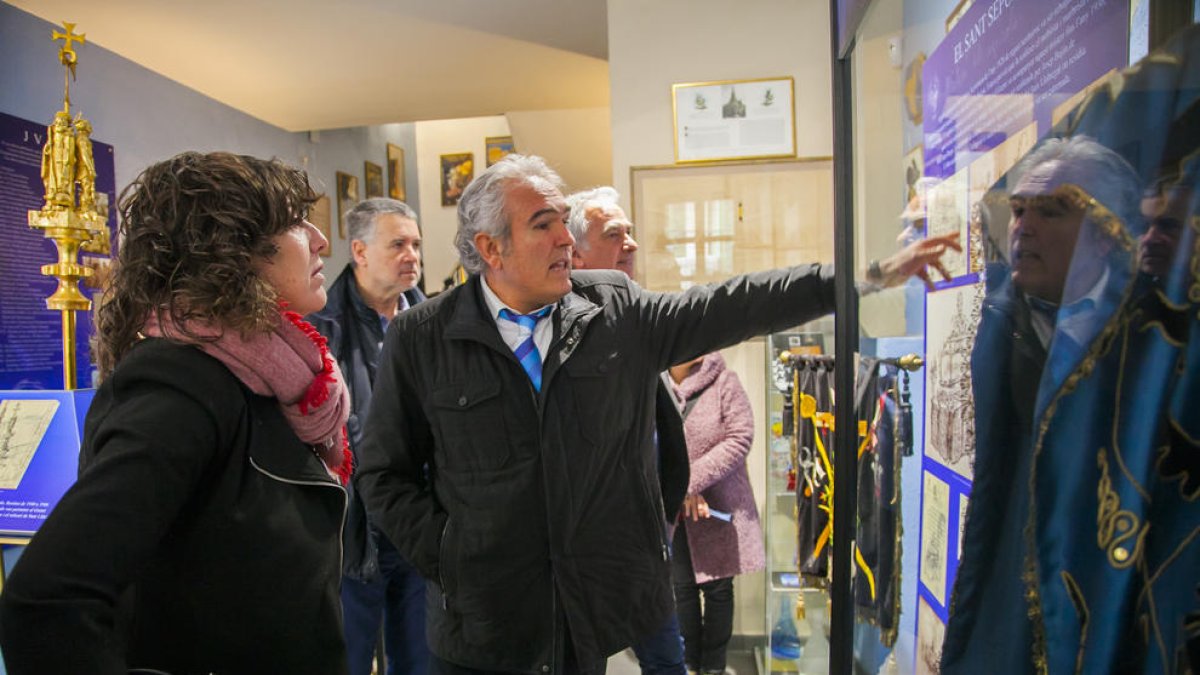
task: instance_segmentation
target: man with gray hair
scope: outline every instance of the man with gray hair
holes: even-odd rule
[[[614,187],[604,186],[572,194],[567,200],[569,210],[568,227],[575,240],[573,266],[579,269],[617,269],[632,277],[634,273],[635,254],[639,247],[633,236],[633,224],[619,204],[619,194]]]
[[[511,155],[484,171],[465,191],[459,203],[456,245],[469,280],[400,316],[387,333],[357,477],[374,520],[427,579],[428,636],[434,673],[603,673],[606,658],[662,626],[674,605],[654,442],[656,377],[668,366],[755,336],[805,322],[833,310],[833,270],[817,264],[745,275],[675,294],[647,293],[619,271],[570,270],[574,239],[567,227],[561,180],[540,158]],[[894,284],[935,264],[947,248],[959,248],[954,235],[923,240],[872,267],[874,280]]]
[[[357,466],[363,433],[363,422],[370,404],[385,328],[399,313],[426,299],[417,284],[421,274],[421,236],[415,211],[405,203],[384,197],[362,201],[346,213],[352,260],[329,288],[327,306],[307,318],[328,340],[329,351],[336,357],[351,395],[352,410],[347,425],[348,439]],[[341,591],[350,675],[369,675],[381,628],[388,675],[426,673],[429,655],[425,639],[424,580],[368,518],[357,480],[353,479],[348,487],[350,497],[343,537],[343,578]]]
[[[941,672],[949,674],[987,672],[1034,673],[1034,622],[1027,593],[1031,510],[1035,443],[1043,443],[1047,392],[1057,391],[1121,301],[1131,274],[1133,245],[1125,230],[1135,230],[1140,218],[1138,176],[1119,154],[1086,136],[1045,139],[1008,174],[1011,216],[1008,226],[1009,264],[990,264],[986,274],[987,288],[971,358],[971,382],[975,413],[974,478],[942,655]]]
[[[619,193],[610,185],[574,193],[566,199],[569,210],[568,227],[576,242],[572,258],[574,269],[617,269],[632,277],[638,245],[632,234],[634,226],[619,203]],[[665,382],[660,381],[657,388],[655,409],[656,417],[655,441],[658,449],[659,481],[668,528],[674,523],[687,491],[690,474],[689,459],[682,418],[674,397]],[[684,646],[677,614],[674,610],[660,629],[639,639],[632,647],[644,675],[686,675]]]

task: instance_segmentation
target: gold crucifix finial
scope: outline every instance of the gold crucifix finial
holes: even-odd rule
[[[56,30],[52,31],[52,39],[56,41],[59,40],[65,40],[65,44],[61,49],[62,54],[70,53],[70,60],[74,60],[74,52],[72,42],[76,41],[84,45],[86,41],[86,34],[74,34],[73,30],[76,24],[64,21],[63,26],[66,30],[65,34]]]
[[[64,21],[62,22],[66,32],[52,31],[52,40],[56,41],[61,40],[65,41],[59,52],[60,62],[69,69],[72,79],[75,77],[75,69],[77,61],[77,56],[73,48],[73,42],[77,42],[82,45],[86,43],[86,34],[74,34],[73,30],[76,24]]]
[[[59,51],[59,60],[66,68],[64,79],[64,112],[70,113],[69,85],[71,80],[75,79],[75,73],[77,61],[77,56],[73,48],[73,42],[77,42],[82,45],[86,42],[86,34],[75,34],[73,30],[76,24],[70,22],[62,21],[65,33],[56,30],[52,31],[52,41],[64,40],[64,44]]]

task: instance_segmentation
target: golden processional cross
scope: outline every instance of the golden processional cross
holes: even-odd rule
[[[110,249],[107,226],[107,212],[101,214],[96,211],[94,181],[95,175],[90,123],[80,115],[72,123],[68,85],[74,77],[78,59],[72,43],[85,43],[85,35],[73,33],[74,23],[62,22],[66,32],[52,31],[52,41],[64,40],[58,56],[65,68],[64,105],[47,128],[47,140],[43,148],[41,171],[45,193],[45,202],[42,209],[28,212],[29,226],[44,231],[45,236],[55,242],[58,252],[58,262],[41,266],[42,274],[58,278],[58,289],[46,300],[48,309],[61,311],[64,379],[64,390],[76,389],[75,328],[75,311],[91,309],[91,301],[79,291],[79,280],[93,275],[93,269],[76,261],[80,249],[106,254]]]

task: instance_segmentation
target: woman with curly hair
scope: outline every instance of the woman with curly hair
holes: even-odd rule
[[[121,196],[122,241],[105,303],[98,311],[95,355],[103,380],[87,416],[77,482],[66,494],[22,555],[0,598],[0,645],[10,674],[43,673],[345,673],[346,664],[339,619],[340,537],[350,467],[344,433],[350,399],[321,337],[299,317],[325,305],[320,251],[328,242],[305,217],[316,197],[304,173],[279,163],[225,153],[186,153],[147,168]]]

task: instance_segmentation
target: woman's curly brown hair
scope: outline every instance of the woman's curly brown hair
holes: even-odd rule
[[[305,173],[280,162],[222,152],[207,153],[187,152],[149,167],[122,192],[119,208],[122,222],[119,249],[103,303],[97,311],[97,334],[92,354],[102,377],[106,377],[134,344],[150,312],[161,308],[179,326],[190,320],[222,325],[247,335],[271,330],[279,316],[276,292],[255,271],[255,261],[272,256],[276,250],[271,238],[302,222],[317,197]]]

